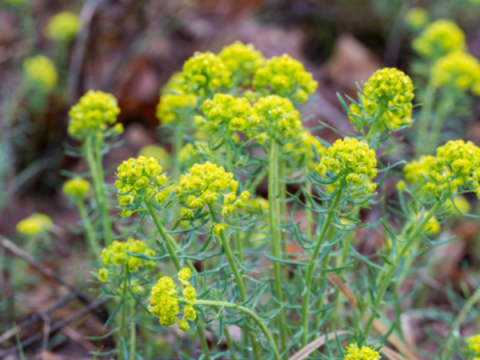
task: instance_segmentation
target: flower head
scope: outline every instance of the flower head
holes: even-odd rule
[[[69,12],[62,12],[53,16],[50,20],[47,26],[46,31],[47,36],[52,39],[58,41],[67,42],[74,38],[77,33],[79,29],[80,25],[79,17],[75,13]]]
[[[480,357],[480,335],[476,334],[478,335],[470,336],[467,340],[468,349],[475,355],[475,356]]]
[[[209,162],[202,164],[196,164],[190,168],[189,172],[181,176],[179,184],[175,190],[176,195],[183,201],[187,207],[195,211],[201,209],[208,204],[210,207],[221,206],[221,212],[224,217],[229,214],[236,208],[243,208],[248,200],[250,194],[245,191],[237,195],[238,182],[234,178],[233,174],[225,171],[225,169]],[[192,219],[194,213],[185,208],[180,211],[180,215],[186,219]]]
[[[207,99],[202,105],[202,110],[207,119],[196,117],[195,122],[196,126],[200,125],[207,124],[208,130],[217,132],[224,123],[230,131],[244,131],[248,124],[248,118],[251,112],[251,107],[249,101],[245,98],[236,98],[227,94],[215,94],[214,99]]]
[[[328,149],[326,156],[322,157],[321,161],[316,170],[321,175],[326,175],[329,169],[335,175],[340,173],[341,171],[345,171],[347,183],[352,183],[358,186],[362,181],[362,177],[374,178],[377,173],[377,165],[376,154],[374,150],[369,148],[368,144],[364,141],[361,141],[347,137],[343,140],[339,139]]]
[[[32,237],[43,233],[49,230],[53,225],[51,218],[46,215],[39,213],[34,213],[29,217],[20,221],[16,227],[19,233],[25,236]]]
[[[113,95],[99,91],[94,91],[90,90],[87,94],[80,98],[79,102],[71,108],[70,113],[69,111],[70,121],[68,127],[68,133],[74,138],[78,140],[83,140],[90,135],[90,134],[107,130],[108,125],[113,125],[116,121],[120,110],[117,104],[117,101]]]
[[[423,32],[420,36],[413,41],[413,47],[419,55],[426,57],[438,58],[451,52],[462,51],[465,49],[465,37],[463,31],[453,22],[446,20],[438,20],[431,23]]]
[[[143,255],[151,257],[155,255],[155,251],[147,247],[145,242],[131,238],[124,242],[115,241],[107,248],[103,249],[101,256],[101,259],[105,265],[123,266],[124,265],[128,266],[128,270],[131,272],[136,272],[140,267],[145,266],[149,269],[154,269],[157,267],[155,261],[151,260],[145,260],[139,257],[136,257],[128,254],[127,251],[134,254]]]
[[[431,70],[431,75],[435,86],[438,87],[448,86],[458,91],[466,91],[471,90],[475,95],[480,95],[480,63],[474,56],[462,51],[453,52],[439,59],[434,65]]]
[[[408,26],[413,29],[416,30],[423,28],[428,22],[429,20],[429,16],[426,10],[422,9],[423,8],[414,7],[407,12],[405,20]]]
[[[380,354],[376,351],[370,347],[366,346],[362,346],[361,348],[358,348],[358,345],[354,342],[347,347],[347,352],[345,355],[344,360],[380,360]]]
[[[223,48],[219,55],[227,68],[232,74],[232,78],[243,85],[247,85],[250,80],[250,77],[264,64],[265,60],[260,51],[256,50],[252,44],[248,44],[246,45],[238,41]]]
[[[185,113],[193,109],[197,104],[197,97],[184,91],[181,85],[182,79],[182,73],[175,73],[161,91],[160,100],[157,109],[156,115],[163,125],[179,121]]]
[[[65,183],[63,187],[63,192],[65,195],[77,198],[83,198],[87,195],[90,190],[91,186],[89,182],[86,180],[79,177],[78,177],[71,179],[66,182]]]
[[[247,137],[256,137],[258,143],[264,143],[268,138],[283,140],[296,138],[301,130],[302,126],[299,113],[294,107],[290,100],[276,95],[272,95],[261,98],[252,108],[252,114],[249,120],[248,126],[245,130]]]
[[[220,57],[212,53],[207,52],[207,53],[196,52],[191,58],[186,61],[182,69],[180,85],[185,93],[198,96],[202,98],[208,95],[208,94],[217,92],[222,89],[227,89],[232,86],[231,73]]]
[[[462,187],[464,191],[475,191],[480,198],[479,182],[480,178],[480,148],[470,142],[465,142],[462,140],[452,140],[437,149],[437,156],[424,156],[417,160],[405,165],[404,170],[405,178],[411,185],[414,192],[420,195],[433,197],[437,195],[441,195],[447,192],[448,198],[457,193],[459,187]]]
[[[303,103],[307,100],[308,96],[314,93],[317,87],[317,82],[313,79],[311,74],[305,70],[302,64],[298,61],[285,54],[280,57],[274,57],[266,62],[265,66],[259,69],[254,76],[253,87],[261,92],[272,93],[283,97],[287,97],[299,103]]]
[[[152,157],[148,158],[140,155],[137,159],[131,158],[123,162],[117,169],[116,175],[118,179],[115,184],[118,190],[118,200],[121,207],[129,210],[133,210],[141,206],[141,201],[150,201],[154,198],[159,205],[169,196],[164,189],[168,181],[167,175],[162,174],[162,166],[160,166],[157,159]]]
[[[180,313],[179,296],[179,292],[175,283],[171,277],[165,276],[159,279],[156,285],[153,286],[151,290],[150,309],[151,313],[159,318],[161,326],[173,326],[176,322],[180,330],[186,332],[190,329],[187,320],[192,321],[196,319],[196,312],[192,305],[196,302],[196,291],[188,282],[191,273],[189,269],[185,269],[179,270],[178,277],[181,283],[183,299],[180,299],[187,303],[184,308],[184,319],[177,319],[177,315]]]
[[[39,55],[26,58],[23,63],[23,67],[26,75],[29,80],[40,88],[46,91],[50,91],[56,86],[58,77],[57,72],[54,65],[49,58],[43,55]]]

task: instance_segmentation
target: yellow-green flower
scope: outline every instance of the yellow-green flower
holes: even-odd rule
[[[164,168],[168,169],[170,166],[170,156],[167,150],[160,146],[156,145],[148,145],[144,147],[139,151],[139,156],[142,156],[148,158],[152,157],[158,160],[159,164]]]
[[[79,30],[80,24],[79,17],[75,13],[69,12],[62,12],[53,16],[50,20],[47,26],[46,31],[46,35],[53,40],[67,42],[74,38]]]
[[[479,184],[480,176],[480,148],[475,145],[471,142],[465,142],[462,140],[448,141],[446,144],[438,148],[436,156],[426,156],[422,157],[418,160],[405,165],[404,170],[405,178],[411,185],[414,192],[422,195],[429,194],[431,197],[435,195],[441,196],[445,191],[450,196],[455,195],[460,187],[467,191],[476,192],[477,196],[480,197],[480,188]]]
[[[87,195],[90,190],[91,186],[89,182],[86,180],[79,177],[78,177],[71,179],[66,182],[65,183],[63,187],[63,193],[68,196],[71,196],[77,198],[83,198]]]
[[[195,117],[195,125],[200,127],[207,123],[207,129],[214,132],[219,130],[222,125],[226,126],[228,130],[235,131],[244,131],[248,125],[248,118],[251,112],[251,107],[249,101],[245,98],[236,98],[227,94],[215,94],[214,99],[207,99],[202,105],[202,110],[206,118],[199,117]]]
[[[81,141],[92,134],[107,131],[108,125],[112,125],[116,122],[120,109],[117,104],[117,101],[113,95],[99,91],[91,90],[81,97],[78,103],[72,107],[69,113],[70,119],[68,127],[68,133],[74,138]],[[115,129],[117,134],[121,129]]]
[[[265,93],[273,93],[280,96],[289,98],[299,103],[303,103],[307,100],[308,96],[314,93],[317,87],[317,82],[313,79],[311,74],[305,70],[302,64],[298,61],[285,54],[280,57],[274,57],[266,62],[265,66],[259,69],[254,76],[253,87],[259,91]]]
[[[148,201],[155,199],[159,205],[168,197],[168,193],[164,190],[168,180],[167,176],[162,173],[162,166],[160,166],[157,159],[152,157],[148,158],[140,155],[137,159],[131,158],[125,161],[117,168],[115,185],[118,190],[118,201],[120,206],[126,210],[133,210],[141,206],[141,201]],[[125,211],[121,216],[130,216]]]
[[[180,330],[184,332],[189,331],[189,326],[186,319],[192,321],[196,319],[196,312],[192,305],[196,302],[196,291],[188,282],[191,274],[190,270],[185,268],[179,271],[178,276],[183,288],[183,300],[187,303],[184,308],[184,319],[177,319],[177,315],[180,313],[179,298],[177,286],[172,278],[167,276],[160,278],[156,285],[152,286],[150,304],[149,308],[152,314],[159,318],[161,326],[172,326],[176,323]]]
[[[213,228],[212,232],[213,236],[218,236],[224,231],[225,231],[227,227],[228,229],[228,225],[221,223],[220,224],[216,224]]]
[[[480,95],[480,63],[474,56],[462,51],[456,51],[458,52],[453,52],[439,59],[434,65],[431,70],[431,74],[435,87],[441,87],[445,86],[450,87],[458,91],[466,91],[471,90],[475,95]]]
[[[43,233],[49,230],[53,226],[53,222],[49,216],[39,213],[34,213],[29,217],[20,221],[16,227],[19,233],[25,236],[32,237]]]
[[[476,334],[478,335],[470,336],[467,340],[468,349],[477,357],[480,357],[480,335]]]
[[[261,52],[255,49],[255,47],[251,44],[246,45],[238,41],[223,48],[219,55],[222,60],[229,71],[231,71],[233,79],[243,85],[249,84],[250,79],[260,67],[264,64],[265,60]]]
[[[156,268],[156,263],[152,260],[144,260],[140,258],[129,255],[128,252],[140,255],[145,255],[151,257],[155,256],[155,251],[147,247],[145,242],[131,238],[124,242],[114,241],[113,244],[102,250],[101,259],[105,265],[110,266],[108,265],[120,266],[127,265],[130,272],[136,272],[140,267],[145,266],[149,269],[152,270]],[[99,274],[99,276],[105,276],[100,274]]]
[[[293,139],[297,137],[302,128],[299,112],[294,107],[290,100],[276,95],[271,95],[261,98],[252,108],[252,114],[249,119],[248,126],[245,130],[246,135],[251,138],[255,137],[258,143],[263,143],[268,139],[279,139],[277,140]]]
[[[212,53],[207,52],[207,53],[196,52],[191,58],[186,61],[182,69],[180,85],[185,94],[195,95],[201,98],[219,91],[223,89],[228,89],[232,86],[231,73],[223,62],[220,57]]]
[[[438,20],[429,24],[420,36],[413,41],[413,47],[419,55],[426,57],[438,58],[451,52],[462,51],[466,49],[464,32],[453,22],[446,20]]]
[[[429,20],[429,16],[426,10],[422,9],[423,8],[414,7],[408,11],[406,15],[405,20],[408,26],[413,29],[416,30],[423,28],[428,22]]]
[[[460,214],[460,212],[465,213],[469,213],[471,208],[471,206],[469,202],[465,197],[461,195],[457,195],[452,199],[448,199],[445,204],[445,205],[448,210],[454,214]]]
[[[54,65],[49,58],[43,55],[36,55],[38,56],[29,57],[24,60],[23,65],[24,70],[28,79],[46,91],[50,91],[56,86],[57,82],[57,72]]]
[[[109,277],[109,270],[106,268],[101,268],[99,271],[98,277],[101,282],[107,282]]]
[[[321,175],[326,175],[328,170],[338,175],[341,171],[345,171],[347,183],[358,185],[362,183],[364,177],[373,178],[377,175],[377,163],[375,150],[369,148],[368,143],[347,137],[343,140],[339,139],[329,148],[326,156],[322,157],[321,161],[316,170]]]
[[[347,347],[347,352],[345,355],[344,360],[380,360],[380,354],[372,348],[367,346],[363,346],[360,348],[358,348],[358,345],[354,342]]]
[[[265,199],[261,197],[257,197],[255,198],[250,200],[247,205],[246,209],[247,213],[254,214],[260,214],[268,212],[269,206],[268,200]]]
[[[228,215],[236,208],[243,208],[248,200],[250,195],[246,190],[237,196],[238,183],[234,178],[233,173],[226,172],[225,169],[209,162],[202,164],[196,164],[190,168],[189,172],[181,176],[179,184],[175,190],[176,195],[183,201],[188,208],[195,210],[201,209],[208,204],[213,207],[217,206],[221,206],[221,212],[222,216]],[[180,210],[180,215],[186,218],[192,218],[192,212],[186,212],[185,208]]]
[[[161,91],[160,100],[157,109],[156,116],[162,124],[167,124],[179,121],[185,113],[193,110],[197,104],[197,97],[184,91],[181,85],[182,81],[182,73],[175,73]]]
[[[427,235],[431,236],[437,234],[440,230],[440,223],[437,221],[433,215],[428,221],[423,230],[425,231]],[[415,217],[415,221],[420,221],[425,217],[428,215],[428,211],[423,212],[423,218],[421,212],[417,213]]]

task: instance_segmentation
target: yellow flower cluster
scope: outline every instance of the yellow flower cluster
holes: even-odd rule
[[[412,101],[414,97],[413,91],[414,87],[410,77],[401,71],[395,68],[385,68],[375,72],[364,85],[364,91],[359,104],[352,103],[349,107],[349,118],[356,130],[360,131],[368,120],[375,116],[378,111],[382,111],[381,123],[389,130],[395,130],[412,122]]]
[[[450,141],[446,144],[438,148],[436,156],[426,156],[422,157],[418,160],[405,165],[404,170],[405,179],[414,186],[414,191],[424,192],[439,195],[446,191],[450,194],[454,194],[458,191],[458,187],[461,186],[466,190],[475,191],[480,198],[480,189],[479,185],[480,175],[480,148],[469,142],[465,142],[462,140]],[[402,184],[396,186],[401,189],[406,186]]]
[[[202,98],[209,94],[223,89],[227,89],[232,86],[231,75],[230,71],[221,59],[221,58],[212,53],[207,52],[207,53],[196,52],[192,57],[185,62],[182,72],[181,85],[185,93],[198,96]]]
[[[218,131],[223,124],[227,125],[228,130],[235,131],[244,131],[248,124],[248,118],[251,112],[251,107],[249,101],[245,98],[236,98],[227,94],[216,94],[213,99],[207,99],[202,105],[202,110],[207,119],[197,115],[194,122],[197,127],[201,127],[206,123],[208,130],[213,132]]]
[[[178,121],[182,116],[182,114],[191,110],[197,105],[197,100],[196,96],[186,93],[181,86],[182,78],[182,73],[175,73],[161,91],[160,101],[157,107],[156,114],[157,118],[164,124],[166,124]]]
[[[431,70],[431,75],[436,87],[449,86],[458,91],[466,91],[471,90],[475,95],[480,95],[480,63],[474,56],[462,51],[457,51],[449,54],[439,59],[434,65]]]
[[[305,70],[302,64],[298,61],[285,54],[280,57],[274,57],[267,62],[264,67],[260,68],[255,74],[253,82],[253,87],[261,92],[272,92],[278,95],[291,98],[294,102],[303,103],[308,99],[308,96],[314,93],[317,87],[317,82],[313,79],[311,74]]]
[[[262,144],[269,139],[293,139],[297,137],[302,128],[299,112],[294,107],[290,100],[276,95],[271,95],[261,98],[252,108],[252,114],[249,120],[247,128],[245,130],[246,135],[251,138],[255,137],[258,143]]]
[[[468,349],[469,349],[471,353],[473,353],[475,357],[473,360],[477,360],[480,359],[480,335],[476,334],[478,335],[470,336],[467,340]]]
[[[247,212],[251,214],[260,214],[268,212],[269,206],[268,200],[265,199],[261,197],[257,197],[255,198],[250,200],[246,209]]]
[[[161,188],[169,181],[165,174],[161,174],[163,168],[159,164],[157,159],[152,157],[148,158],[140,156],[137,159],[131,158],[118,166],[116,175],[118,179],[114,184],[118,190],[118,201],[120,206],[124,208],[122,211],[121,216],[127,217],[131,215],[133,210],[135,210],[135,204],[139,206],[141,200],[149,201],[154,197],[159,205],[168,197],[168,193]]]
[[[53,40],[67,42],[74,38],[77,33],[79,29],[80,24],[79,17],[75,13],[69,12],[62,12],[53,16],[50,20],[47,26],[46,31],[46,35]]]
[[[34,213],[29,217],[20,221],[17,225],[16,228],[19,233],[25,236],[29,236],[30,237],[38,235],[45,232],[50,229],[53,225],[51,218],[46,215],[39,213]]]
[[[376,351],[370,347],[366,346],[362,346],[360,349],[356,343],[351,343],[347,348],[347,352],[345,355],[344,360],[380,360],[380,354]]]
[[[264,64],[265,60],[260,51],[256,50],[254,46],[251,43],[246,45],[238,41],[223,48],[219,55],[222,60],[229,71],[231,71],[233,80],[243,85],[248,84],[252,75]]]
[[[63,192],[65,195],[77,198],[83,198],[87,195],[90,190],[91,186],[89,182],[86,180],[79,177],[76,177],[65,182],[65,183],[63,187]]]
[[[167,276],[160,278],[156,285],[152,287],[151,291],[150,310],[152,314],[159,318],[161,326],[173,326],[176,322],[179,329],[185,333],[190,329],[187,320],[194,321],[196,318],[196,312],[193,306],[196,301],[196,290],[190,285],[189,280],[191,276],[191,269],[184,268],[178,272],[178,278],[183,287],[182,291],[183,299],[186,303],[184,310],[184,319],[177,319],[176,316],[180,313],[179,298],[177,286],[172,278]]]
[[[429,20],[429,16],[426,10],[422,9],[423,8],[414,7],[407,12],[405,20],[408,26],[413,29],[416,30],[423,28],[428,22]]]
[[[92,133],[99,132],[107,130],[108,124],[112,125],[116,122],[120,109],[117,104],[117,101],[113,95],[99,91],[91,90],[81,97],[78,103],[72,107],[69,113],[70,119],[68,127],[68,133],[74,138],[78,140],[83,140]],[[123,132],[123,126],[119,122],[114,128],[117,133]]]
[[[451,52],[458,51],[463,51],[465,48],[465,37],[463,31],[453,22],[446,20],[437,20],[428,25],[428,26],[419,37],[414,40],[412,45],[415,50],[420,56],[437,58],[445,55]]]
[[[291,142],[286,144],[285,149],[290,155],[294,156],[296,161],[299,162],[303,160],[303,163],[310,169],[314,169],[316,162],[316,158],[312,146],[316,149],[317,153],[320,157],[325,156],[327,152],[327,148],[319,141],[317,137],[313,136],[308,130],[303,130],[300,134],[299,138],[297,142]]]
[[[124,242],[115,241],[107,248],[103,249],[101,256],[101,259],[106,266],[112,265],[117,266],[127,265],[130,272],[136,272],[140,267],[144,266],[153,271],[157,266],[154,260],[144,260],[138,257],[130,256],[127,252],[151,257],[155,256],[155,251],[147,247],[145,242],[131,238]],[[102,277],[101,271],[98,278]]]
[[[23,65],[24,70],[29,80],[38,85],[42,89],[46,91],[50,91],[56,86],[58,77],[57,72],[54,65],[49,58],[43,55],[36,55],[38,56],[29,57],[24,60]]]
[[[154,145],[148,145],[144,147],[139,151],[139,156],[142,156],[148,158],[152,157],[158,160],[159,164],[163,166],[164,168],[168,168],[170,165],[170,156],[167,150],[160,146]]]
[[[193,210],[197,210],[202,208],[207,204],[212,205],[219,200],[220,196],[223,196],[223,203],[221,212],[222,216],[227,216],[236,208],[243,209],[246,205],[250,196],[249,191],[244,191],[238,197],[236,193],[238,187],[238,183],[234,178],[233,173],[226,172],[225,169],[209,162],[202,164],[196,164],[190,168],[189,172],[181,176],[179,184],[175,190],[176,195],[183,201],[188,208],[182,208],[179,213],[183,218],[188,220],[192,219],[194,215]]]
[[[375,150],[369,148],[367,142],[354,139],[348,137],[343,140],[339,139],[328,149],[326,156],[322,157],[321,161],[315,170],[321,175],[326,175],[328,170],[332,171],[334,174],[338,174],[342,171],[345,171],[346,179],[347,183],[358,185],[362,183],[362,176],[365,175],[369,178],[374,178],[377,174],[377,163]],[[376,188],[376,183],[370,183],[366,185],[367,193],[372,193]]]
[[[440,224],[437,219],[436,220],[434,216],[432,216],[424,227],[424,231],[425,231],[427,235],[433,235],[437,234],[440,230]],[[425,211],[422,218],[421,213],[422,212],[420,212],[416,214],[415,219],[417,221],[421,221],[424,217],[428,215],[428,211]]]

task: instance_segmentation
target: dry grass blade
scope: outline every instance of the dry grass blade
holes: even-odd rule
[[[384,346],[380,351],[383,355],[385,355],[388,359],[393,360],[405,360],[405,358],[397,352],[389,348]]]
[[[324,345],[327,340],[329,341],[333,339],[337,336],[352,333],[348,331],[339,331],[335,333],[330,333],[327,338],[325,335],[324,335],[320,337],[308,344],[298,352],[296,354],[289,358],[289,360],[301,360],[305,359],[313,352],[318,348]]]
[[[341,280],[338,276],[334,275],[329,277],[329,281],[335,286],[338,286],[339,290],[347,299],[352,306],[358,309],[357,301],[355,295]],[[408,360],[417,360],[416,356],[396,335],[390,334],[387,339],[391,344],[395,346],[398,350],[406,356]],[[373,328],[382,335],[388,334],[389,329],[381,320],[375,319],[373,324]]]

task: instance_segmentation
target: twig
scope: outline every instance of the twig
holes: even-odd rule
[[[30,327],[40,319],[40,313],[34,313],[29,317],[19,324],[17,324],[17,329],[13,328],[7,331],[0,336],[0,343],[2,343],[10,338],[14,336],[18,328],[19,332],[25,329]],[[76,294],[70,294],[53,305],[49,308],[44,311],[43,314],[48,315],[57,309],[62,307],[72,300],[76,298]]]
[[[106,297],[95,301],[91,303],[86,307],[76,312],[72,315],[66,319],[57,322],[49,329],[48,334],[49,336],[54,333],[58,331],[72,322],[76,320],[94,310],[103,306],[103,305],[110,299]],[[25,348],[35,343],[43,338],[45,334],[39,333],[32,336],[21,343],[21,347]],[[3,358],[9,355],[18,351],[18,347],[16,345],[3,352],[0,352],[0,358]]]
[[[40,263],[36,261],[29,255],[19,248],[9,240],[2,236],[0,236],[0,244],[16,256],[22,259],[46,276],[51,278],[71,291],[79,300],[85,304],[89,304],[93,301],[89,296],[85,294],[69,283],[60,277],[51,270]],[[105,309],[102,309],[101,314],[96,314],[102,321],[106,321],[108,317]]]

